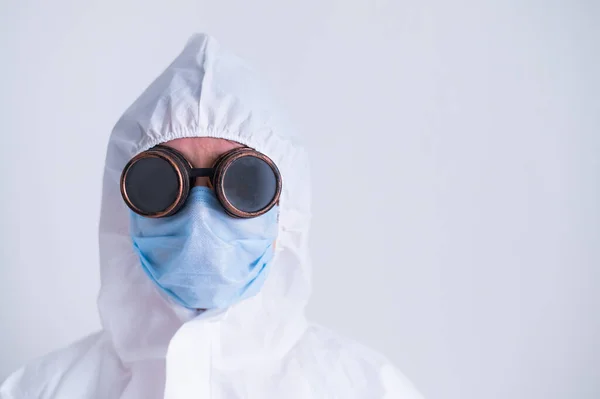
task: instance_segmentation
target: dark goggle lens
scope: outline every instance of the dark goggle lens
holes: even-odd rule
[[[151,214],[164,211],[177,201],[179,194],[179,183],[178,176],[174,168],[167,160],[157,157],[149,157],[140,159],[130,166],[124,183],[127,196],[132,205],[141,211],[147,214]]]
[[[272,201],[276,195],[277,191],[277,177],[271,166],[261,159],[254,156],[243,156],[232,162],[227,169],[223,178],[223,191],[227,199],[234,207],[243,212],[257,212],[266,208]]]

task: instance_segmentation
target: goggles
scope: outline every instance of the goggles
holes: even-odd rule
[[[248,147],[236,148],[221,155],[216,161],[212,168],[193,168],[190,162],[178,151],[162,145],[158,145],[137,155],[129,161],[122,172],[120,185],[122,197],[129,208],[141,216],[156,218],[166,217],[175,214],[185,203],[197,177],[208,177],[218,200],[228,215],[238,218],[250,218],[259,216],[267,212],[277,204],[281,193],[282,183],[280,172],[272,160],[265,155]]]

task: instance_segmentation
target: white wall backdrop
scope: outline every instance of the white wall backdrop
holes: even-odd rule
[[[191,32],[207,30],[267,74],[305,137],[314,167],[314,216],[312,248],[314,259],[314,294],[308,310],[313,319],[380,350],[397,363],[429,399],[590,399],[600,397],[600,293],[600,3],[592,1],[300,1],[165,1],[131,0],[87,2],[30,0],[0,3],[0,114],[2,138],[0,216],[0,380],[28,360],[64,345],[100,327],[94,304],[99,283],[97,237],[102,168],[108,134],[121,113],[181,49]]]

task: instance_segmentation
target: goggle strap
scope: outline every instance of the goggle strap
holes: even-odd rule
[[[214,172],[214,168],[192,168],[190,171],[189,176],[193,178],[200,177],[211,177],[212,179]]]

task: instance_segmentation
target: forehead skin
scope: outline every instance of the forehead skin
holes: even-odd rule
[[[173,140],[163,143],[163,145],[170,147],[182,153],[187,160],[196,168],[208,168],[212,167],[219,156],[233,149],[243,147],[242,144],[232,141],[218,138],[196,137],[190,138],[182,138]],[[196,185],[209,186],[208,178],[196,178]]]
[[[173,140],[163,143],[163,145],[170,147],[182,153],[193,166],[197,168],[205,168],[212,167],[217,158],[224,153],[233,149],[243,147],[240,143],[218,138],[196,137],[190,138],[182,138]]]

